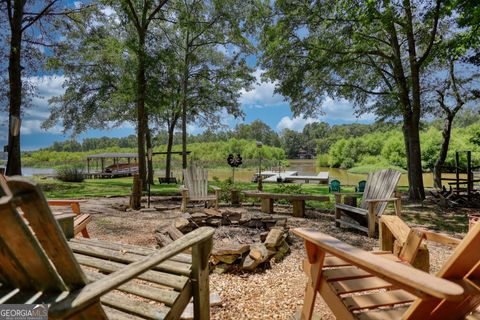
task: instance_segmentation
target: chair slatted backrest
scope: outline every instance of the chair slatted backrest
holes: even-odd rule
[[[65,236],[50,210],[46,200],[39,188],[33,183],[21,178],[12,177],[6,183],[5,179],[0,180],[0,189],[4,195],[0,199],[0,213],[1,217],[0,230],[0,272],[3,283],[8,287],[41,291],[70,291],[74,289],[83,287],[87,282],[86,278],[68,245]]]
[[[449,301],[437,299],[424,300],[416,299],[405,314],[404,319],[462,319],[469,313],[480,305],[480,223],[477,223],[469,232],[456,248],[437,275],[438,276],[458,283],[464,287],[466,293],[460,301]]]
[[[185,187],[189,190],[189,197],[192,198],[203,197],[207,196],[208,190],[208,172],[206,169],[199,167],[192,166],[183,170],[185,183]]]
[[[362,180],[358,182],[358,187],[356,187],[356,192],[364,192],[366,184],[366,180]]]
[[[383,199],[390,198],[394,195],[396,187],[402,174],[398,171],[390,169],[384,169],[373,173],[369,173],[363,194],[362,203],[361,201],[360,207],[366,209],[368,208],[368,203],[364,200],[375,199]],[[376,207],[376,212],[377,216],[381,215],[387,206],[387,202],[379,202]]]
[[[330,192],[340,192],[341,190],[341,184],[339,180],[338,180],[335,179],[330,181],[330,187],[329,185]]]

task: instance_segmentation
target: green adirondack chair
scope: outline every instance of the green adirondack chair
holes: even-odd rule
[[[364,192],[364,191],[366,184],[366,180],[363,180],[359,181],[357,188],[356,186],[355,188],[355,192]]]
[[[340,192],[341,190],[341,184],[339,180],[333,179],[335,180],[331,180],[329,186],[329,193],[336,192]]]

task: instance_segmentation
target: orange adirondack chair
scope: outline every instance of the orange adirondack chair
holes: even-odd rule
[[[304,304],[300,319],[311,319],[317,292],[321,295],[337,319],[345,320],[352,319],[373,319],[392,320],[403,319],[418,320],[463,319],[480,304],[480,249],[480,222],[463,239],[443,267],[435,276],[407,265],[397,257],[389,253],[381,252],[374,254],[354,247],[315,230],[299,228],[292,231],[304,239],[307,253],[304,265],[308,278]],[[430,234],[429,239],[435,238]]]

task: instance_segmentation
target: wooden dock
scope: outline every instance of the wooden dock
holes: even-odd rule
[[[299,171],[286,171],[282,172],[272,171],[262,171],[261,174],[262,178],[262,182],[267,183],[294,182],[307,183],[311,183],[328,184],[329,178],[329,172],[320,172],[316,175],[299,175]],[[258,173],[253,177],[256,182],[258,178]]]

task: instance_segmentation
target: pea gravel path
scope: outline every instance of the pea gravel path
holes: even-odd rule
[[[301,269],[302,262],[304,255],[303,242],[294,237],[291,252],[281,263],[272,263],[271,267],[255,274],[210,274],[210,292],[219,294],[222,300],[221,305],[212,307],[212,318],[220,320],[231,319],[293,319],[295,312],[302,306],[306,277]],[[154,231],[156,226],[162,219],[177,216],[179,204],[162,199],[162,211],[127,212],[118,210],[119,206],[127,204],[129,199],[125,198],[106,198],[90,199],[85,203],[81,205],[82,212],[91,213],[93,217],[92,221],[88,227],[90,234],[93,238],[152,247],[155,247]],[[289,218],[286,224],[290,227],[297,227],[302,226],[315,228],[358,247],[368,250],[374,249],[377,245],[377,240],[368,238],[362,234],[342,229],[335,228],[331,219],[315,212],[308,211],[309,219]],[[452,251],[448,247],[432,244],[428,244],[431,255],[431,272],[436,272]],[[335,319],[320,297],[315,308],[320,319]],[[173,210],[163,210],[166,206],[171,206]]]

